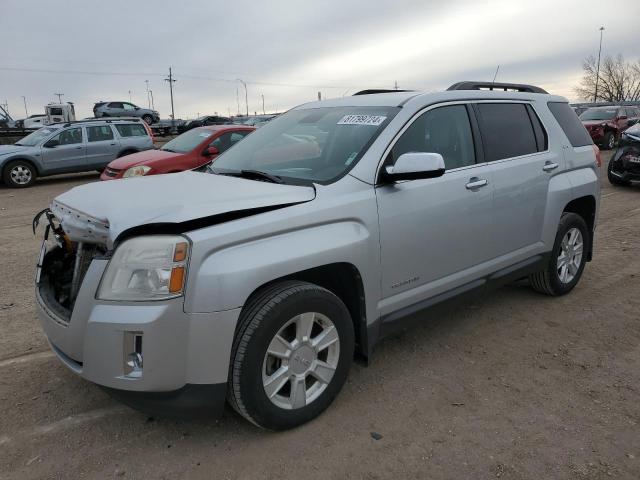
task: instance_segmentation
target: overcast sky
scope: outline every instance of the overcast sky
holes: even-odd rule
[[[266,111],[282,111],[297,104],[316,99],[318,90],[325,97],[344,96],[365,88],[402,88],[434,91],[461,80],[491,80],[499,64],[498,80],[535,84],[575,101],[573,89],[581,77],[581,62],[588,54],[597,54],[600,25],[605,25],[603,55],[620,53],[629,59],[640,58],[640,0],[619,0],[609,5],[601,0],[517,0],[503,1],[325,0],[316,2],[295,0],[252,1],[176,0],[113,0],[95,1],[0,0],[0,104],[7,100],[13,118],[24,118],[23,95],[30,114],[41,112],[45,104],[56,99],[54,92],[64,93],[63,100],[75,102],[78,117],[89,116],[94,102],[102,100],[129,100],[147,107],[146,79],[150,83],[156,107],[165,119],[170,113],[168,82],[163,81],[171,65],[175,78],[174,100],[177,119],[208,113],[236,114],[238,90],[240,110],[245,112],[244,89],[237,78],[247,82],[249,113],[262,112],[262,94]]]

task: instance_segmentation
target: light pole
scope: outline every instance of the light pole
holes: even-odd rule
[[[155,109],[154,104],[153,91],[151,90],[149,90],[151,101],[151,107],[153,111]]]
[[[24,104],[25,112],[25,118],[28,118],[29,115],[28,114],[27,106],[26,101],[26,97],[24,96],[22,96]]]
[[[58,96],[59,104],[62,104],[61,97],[65,95],[62,93],[54,93],[55,96]]]
[[[245,82],[241,79],[237,78],[239,79],[235,79],[238,81],[244,86],[245,92],[245,98],[246,112],[246,116],[250,115],[249,114],[248,105],[248,95],[247,86]]]
[[[148,104],[148,108],[151,108],[150,94],[148,93],[150,92],[149,87],[149,81],[147,80],[145,80],[146,85],[146,89]]]
[[[261,94],[262,101],[263,111],[263,116],[265,113],[265,109],[264,94]]]
[[[176,81],[172,76],[172,70],[170,66],[169,69],[169,74],[168,78],[163,79],[169,82],[170,89],[171,109],[172,114],[171,115],[171,129],[172,133],[176,133],[175,126],[174,102],[173,99],[173,91],[172,89],[173,85]]]
[[[130,102],[132,102],[131,92],[132,94],[131,90],[128,91]]]
[[[604,26],[599,27],[600,33],[600,40],[598,57],[597,66],[596,80],[594,96],[594,103],[597,102],[598,91],[599,75],[600,64],[602,45],[602,40],[603,36]]]

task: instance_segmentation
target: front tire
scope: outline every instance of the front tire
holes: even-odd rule
[[[34,183],[37,176],[37,172],[34,166],[30,162],[22,160],[13,160],[15,161],[8,162],[3,171],[3,180],[6,186],[17,188],[23,188],[30,187]]]
[[[349,312],[343,302],[330,291],[308,282],[287,281],[270,286],[254,294],[244,307],[233,347],[228,389],[228,400],[232,407],[245,418],[260,427],[275,430],[284,430],[298,426],[316,417],[331,404],[346,380],[353,357],[354,347],[354,330]]]
[[[153,117],[149,115],[145,115],[141,118],[148,124],[146,125],[151,125],[153,122]]]
[[[586,263],[587,252],[591,244],[591,236],[585,221],[582,217],[574,213],[564,212],[561,217],[552,252],[546,268],[542,271],[532,274],[529,278],[532,288],[538,292],[553,296],[568,294],[576,285],[580,279]]]

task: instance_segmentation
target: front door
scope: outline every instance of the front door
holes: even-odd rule
[[[385,164],[391,164],[402,154],[408,152],[434,152],[443,155],[446,171],[442,177],[431,179],[405,181],[378,186],[376,190],[379,215],[382,271],[381,275],[382,289],[381,316],[455,288],[469,284],[479,276],[477,266],[491,258],[491,236],[493,188],[489,165],[477,163],[477,149],[467,107],[461,103],[433,108],[418,116],[405,130],[391,149]]]
[[[88,168],[104,168],[108,163],[116,158],[120,147],[119,143],[114,137],[112,127],[108,124],[96,126],[85,126],[87,135],[86,154]]]
[[[43,167],[47,173],[72,170],[82,170],[86,167],[85,146],[83,138],[82,127],[73,127],[64,130],[50,139],[45,145],[53,140],[58,143],[54,146],[48,147],[42,146]]]

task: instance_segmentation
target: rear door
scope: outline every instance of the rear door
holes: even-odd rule
[[[85,155],[86,147],[82,127],[72,127],[64,130],[50,139],[58,142],[58,145],[51,147],[42,147],[43,166],[47,173],[62,171],[67,171],[76,170],[81,171],[86,169],[87,164]]]
[[[562,159],[561,153],[548,150],[548,136],[532,106],[528,103],[506,102],[480,102],[474,104],[481,134],[485,160],[490,167],[494,185],[492,241],[492,256],[496,258],[501,257],[506,261],[517,261],[538,253],[542,248],[543,226],[550,178],[561,170]]]
[[[87,141],[86,148],[87,164],[89,168],[102,168],[116,158],[120,149],[120,145],[118,141],[115,137],[111,125],[106,124],[95,126],[85,126]]]
[[[379,185],[376,189],[380,227],[382,300],[381,311],[383,315],[472,282],[480,276],[478,266],[491,258],[491,236],[493,187],[489,166],[483,163],[477,145],[477,129],[469,116],[470,109],[463,104],[451,104],[432,108],[421,114],[404,130],[387,155],[384,165],[392,165],[401,154],[409,152],[428,152],[439,153],[444,157],[446,172],[439,178],[406,181]]]
[[[122,102],[109,102],[107,112],[109,116],[124,116],[124,107]]]

